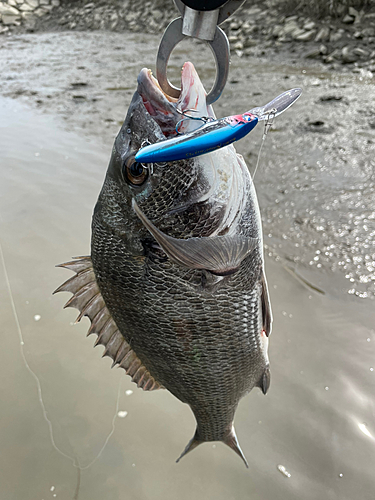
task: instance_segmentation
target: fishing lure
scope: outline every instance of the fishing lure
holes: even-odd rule
[[[281,94],[264,106],[254,108],[241,115],[234,115],[215,120],[206,121],[207,119],[202,120],[207,122],[194,131],[163,141],[148,145],[140,149],[135,156],[135,160],[140,163],[154,163],[174,161],[182,159],[186,159],[202,155],[226,146],[246,136],[257,124],[260,121],[273,119],[291,106],[299,97],[302,91],[299,87],[287,91]],[[191,118],[187,115],[183,115],[189,118]]]

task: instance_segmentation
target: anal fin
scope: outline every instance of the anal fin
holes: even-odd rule
[[[73,271],[77,274],[70,278],[53,292],[68,291],[74,294],[64,307],[72,307],[77,308],[80,312],[77,322],[81,320],[83,316],[87,316],[91,320],[91,324],[88,335],[94,333],[98,336],[94,346],[101,345],[105,346],[103,356],[108,356],[113,359],[113,366],[117,365],[122,368],[132,377],[132,381],[144,390],[149,391],[158,389],[162,387],[150,373],[127,342],[117,327],[115,322],[110,313],[101,294],[96,280],[92,262],[90,256],[84,256],[67,263],[60,265],[56,267],[64,267]]]

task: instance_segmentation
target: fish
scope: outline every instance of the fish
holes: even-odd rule
[[[80,311],[77,321],[86,316],[92,321],[87,335],[97,334],[95,345],[104,345],[104,355],[113,359],[113,365],[123,368],[143,391],[165,389],[191,408],[196,420],[195,433],[177,461],[204,442],[221,441],[239,455],[248,468],[248,463],[238,441],[234,426],[234,417],[239,401],[256,386],[266,395],[270,384],[268,341],[272,324],[272,314],[264,266],[261,217],[254,185],[243,156],[237,154],[233,145],[196,157],[162,163],[145,164],[135,161],[135,155],[143,146],[174,138],[181,111],[194,110],[195,115],[216,118],[212,106],[206,104],[206,92],[192,63],[186,62],[181,70],[181,96],[177,100],[164,94],[150,70],[143,68],[124,122],[115,140],[106,176],[93,213],[92,222],[91,255],[76,258],[59,266],[76,273],[56,290],[74,293],[64,307],[75,307]],[[179,133],[190,133],[200,126],[196,120],[183,120]]]

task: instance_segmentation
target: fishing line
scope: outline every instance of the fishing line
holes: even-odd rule
[[[48,417],[46,407],[43,398],[41,384],[39,378],[29,365],[24,352],[24,346],[25,344],[15,303],[5,262],[2,246],[0,241],[0,255],[6,283],[12,310],[20,343],[20,354],[26,368],[36,382],[39,402],[42,409],[43,416],[48,425],[51,442],[53,447],[58,453],[72,462],[74,467],[75,467],[82,471],[87,469],[93,465],[98,460],[102,454],[115,430],[115,422],[119,409],[120,399],[123,377],[120,378],[117,395],[116,404],[116,408],[114,416],[112,420],[112,425],[111,430],[97,456],[86,466],[80,466],[78,459],[71,456],[62,451],[57,445],[54,438],[52,422]]]
[[[273,109],[268,115],[266,120],[265,121],[264,130],[261,143],[260,148],[258,153],[256,166],[252,177],[253,179],[254,180],[258,167],[260,159],[262,149],[265,142],[266,137],[269,131],[273,124],[275,116],[276,109]]]

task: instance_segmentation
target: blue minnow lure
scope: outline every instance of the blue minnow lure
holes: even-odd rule
[[[148,145],[140,149],[135,156],[136,161],[142,163],[150,163],[167,162],[190,158],[202,155],[224,147],[246,136],[256,125],[258,121],[271,120],[289,108],[298,98],[301,94],[302,90],[298,87],[284,92],[264,106],[260,107],[254,108],[241,115],[234,115],[216,120],[211,120],[192,132],[186,133],[164,141]]]

